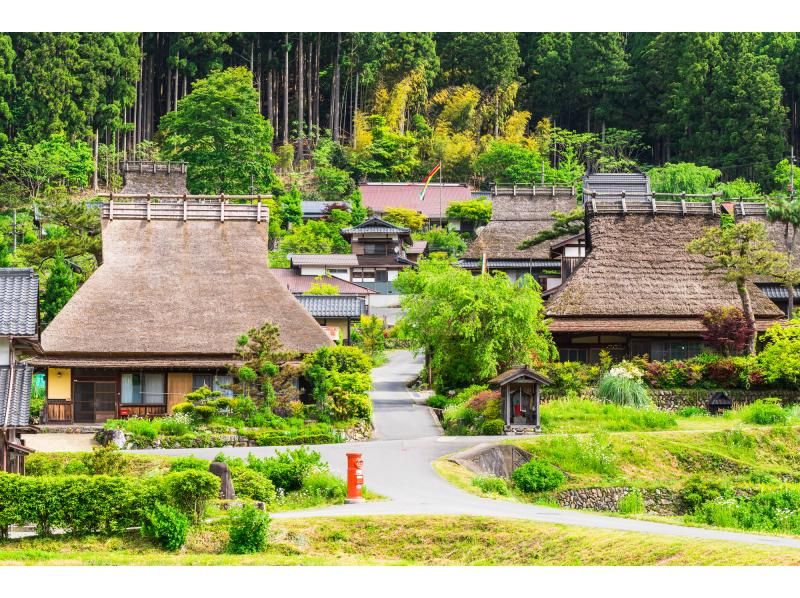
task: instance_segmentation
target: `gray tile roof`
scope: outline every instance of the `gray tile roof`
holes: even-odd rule
[[[320,217],[325,215],[326,211],[329,206],[340,206],[345,205],[349,211],[349,202],[319,201],[301,201],[301,207],[303,216],[310,217]]]
[[[326,266],[358,266],[358,257],[354,254],[288,254],[288,258],[293,266],[313,265]]]
[[[636,197],[645,199],[650,192],[650,186],[649,179],[645,174],[637,173],[593,173],[585,176],[583,185],[584,197],[593,192],[597,193],[598,199],[610,194],[618,196],[624,191],[627,197],[633,198]]]
[[[397,226],[376,217],[371,217],[366,220],[357,226],[341,229],[341,234],[376,233],[394,233],[409,234],[411,229]]]
[[[764,294],[772,300],[781,300],[785,301],[788,300],[788,290],[784,285],[777,283],[760,283],[756,285],[764,292]],[[800,286],[794,287],[794,296],[795,300],[800,300]]]
[[[560,268],[561,264],[560,260],[524,259],[490,259],[487,260],[489,269],[496,268]],[[459,267],[467,269],[481,269],[481,259],[461,259],[458,263]]]
[[[305,307],[310,314],[316,318],[334,317],[349,318],[357,318],[366,313],[365,303],[362,298],[355,296],[317,295],[302,295],[297,297],[298,301]]]
[[[17,364],[14,369],[13,393],[10,401],[8,400],[9,380],[11,368],[7,367],[0,368],[0,427],[13,427],[28,426],[30,417],[30,399],[33,370],[33,366],[25,364]]]
[[[0,268],[0,336],[21,336],[34,337],[37,333],[38,317],[38,278],[31,268]]]

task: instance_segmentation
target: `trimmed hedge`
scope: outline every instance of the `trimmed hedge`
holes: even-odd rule
[[[340,441],[337,437],[331,434],[321,434],[301,435],[290,437],[286,435],[268,434],[264,434],[259,436],[255,439],[258,446],[280,446],[303,445],[330,444],[339,443]]]

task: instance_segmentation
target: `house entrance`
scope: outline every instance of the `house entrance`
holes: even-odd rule
[[[117,386],[116,382],[102,381],[75,381],[74,386],[74,423],[101,423],[116,416],[116,402]]]

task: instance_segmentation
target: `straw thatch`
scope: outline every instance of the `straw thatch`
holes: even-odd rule
[[[128,219],[102,220],[104,262],[79,290],[42,334],[42,347],[47,357],[63,355],[101,356],[105,358],[116,356],[233,356],[237,336],[270,320],[279,327],[285,347],[305,353],[330,343],[325,333],[288,290],[271,275],[267,266],[267,229],[265,221],[245,220],[197,220],[190,218],[144,220]]]
[[[591,252],[551,300],[547,312],[554,320],[552,330],[556,332],[598,330],[598,326],[607,331],[702,331],[700,319],[709,308],[727,305],[741,305],[734,284],[724,282],[718,275],[706,276],[705,269],[706,259],[686,252],[686,244],[704,233],[705,227],[719,227],[719,217],[712,214],[692,213],[685,215],[667,214],[595,213],[590,218],[589,231],[592,242]],[[781,317],[782,313],[756,286],[749,286],[757,319],[769,322]]]
[[[533,196],[498,196],[493,199],[491,220],[479,233],[476,239],[471,242],[463,257],[475,259],[480,259],[484,253],[490,258],[546,259],[550,257],[550,246],[569,237],[563,236],[526,249],[517,248],[522,242],[551,227],[554,221],[550,214],[555,211],[567,213],[576,207],[576,196],[568,193],[564,194]]]

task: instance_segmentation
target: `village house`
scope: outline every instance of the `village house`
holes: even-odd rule
[[[32,353],[38,350],[39,337],[38,292],[39,281],[33,270],[28,268],[0,268],[0,470],[15,473],[24,473],[24,458],[29,453],[20,437],[20,433],[29,426],[30,414],[30,403],[33,367],[21,359],[23,352]]]
[[[402,208],[418,211],[427,217],[429,225],[447,227],[463,232],[472,232],[475,223],[446,218],[446,212],[451,203],[473,200],[473,195],[469,186],[465,184],[437,183],[431,182],[426,191],[422,201],[420,195],[425,186],[424,183],[378,183],[363,183],[359,185],[363,204],[374,216],[383,217],[389,208]]]
[[[365,300],[359,296],[349,295],[301,295],[296,297],[300,303],[318,322],[333,341],[347,345],[351,344],[351,334],[352,326],[360,321],[361,316],[368,314]]]
[[[565,282],[550,298],[546,308],[551,330],[562,360],[597,363],[601,350],[606,350],[616,359],[646,354],[656,360],[686,359],[702,352],[703,314],[711,308],[741,304],[735,286],[716,275],[707,276],[705,272],[706,257],[688,254],[685,247],[690,241],[701,236],[706,228],[720,226],[721,208],[714,202],[683,202],[607,197],[603,199],[589,197],[586,206],[586,257]],[[781,310],[755,285],[749,287],[755,312],[757,330],[762,331],[783,317]]]
[[[526,274],[532,275],[539,283],[544,291],[552,290],[562,283],[561,267],[562,258],[583,258],[583,237],[566,235],[525,248],[519,248],[522,243],[551,228],[554,222],[552,212],[569,212],[577,207],[576,190],[572,187],[559,187],[515,186],[507,188],[493,187],[492,192],[492,216],[489,223],[478,230],[478,234],[457,264],[461,267],[476,273],[483,271],[503,271],[514,281]]]
[[[48,423],[94,423],[121,416],[150,416],[166,414],[190,392],[204,385],[227,393],[227,385],[233,381],[228,367],[234,363],[237,337],[270,321],[278,327],[283,346],[304,355],[332,343],[320,326],[267,267],[268,210],[260,204],[229,204],[217,201],[190,200],[166,203],[108,201],[102,207],[103,262],[81,287],[42,334],[42,354],[30,362],[46,373],[46,419]]]
[[[351,210],[348,202],[323,201],[317,201],[305,200],[301,202],[301,208],[303,223],[312,220],[321,220],[329,215],[332,209],[342,209],[347,211]]]

